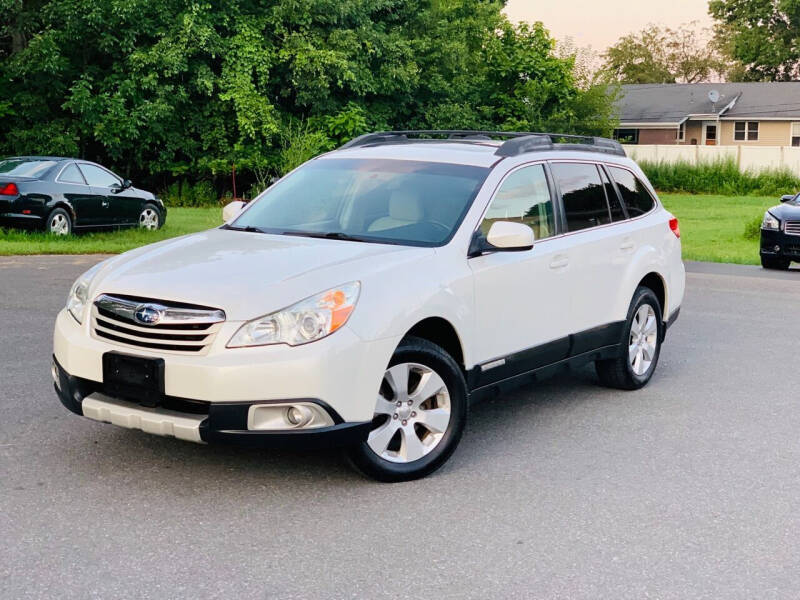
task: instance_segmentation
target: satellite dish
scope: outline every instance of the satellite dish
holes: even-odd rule
[[[708,97],[712,104],[716,104],[719,101],[720,97],[720,92],[716,90],[712,90],[708,92]]]

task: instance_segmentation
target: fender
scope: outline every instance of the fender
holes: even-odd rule
[[[621,321],[626,319],[631,300],[638,285],[647,275],[654,273],[660,278],[664,289],[664,305],[662,309],[663,313],[662,317],[666,320],[669,312],[669,287],[666,275],[668,271],[665,256],[650,244],[645,244],[637,249],[629,264],[619,289],[615,302],[615,312]]]

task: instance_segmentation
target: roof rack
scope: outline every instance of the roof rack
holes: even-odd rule
[[[599,152],[621,156],[626,155],[620,143],[607,138],[555,133],[486,131],[478,130],[403,130],[399,131],[383,131],[362,135],[343,145],[340,149],[386,144],[395,144],[411,142],[411,137],[419,138],[413,141],[455,141],[472,142],[497,138],[507,139],[495,152],[496,156],[510,157],[532,152],[550,150],[567,150]],[[446,140],[437,139],[432,136],[445,137]],[[431,136],[429,139],[421,136]]]

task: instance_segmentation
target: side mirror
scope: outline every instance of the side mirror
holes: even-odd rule
[[[797,196],[793,194],[789,194],[791,195],[783,195],[781,198],[781,202],[789,202],[794,200]]]
[[[487,235],[487,241],[489,245],[496,249],[504,251],[522,251],[531,249],[535,242],[535,235],[531,227],[522,223],[503,221],[498,221],[493,223]]]
[[[485,239],[478,231],[474,236],[469,253],[470,257],[479,256],[486,253],[499,252],[522,251],[530,250],[535,242],[535,235],[532,229],[523,223],[504,221],[496,221],[491,227]]]
[[[132,187],[132,183],[129,179],[125,179],[122,184],[122,185],[121,189],[124,190],[129,188]]]
[[[241,201],[232,201],[223,207],[222,216],[224,222],[228,222],[237,216],[243,209],[246,205],[246,203]]]

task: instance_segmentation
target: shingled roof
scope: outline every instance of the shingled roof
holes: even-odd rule
[[[691,117],[700,116],[727,119],[775,119],[800,120],[800,82],[755,82],[749,83],[655,84],[622,85],[622,95],[618,103],[621,123],[660,124],[679,124]],[[713,104],[707,96],[712,89],[720,93],[720,100]]]

